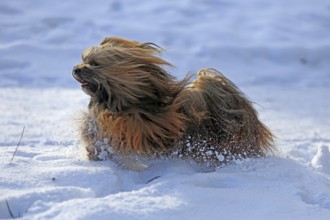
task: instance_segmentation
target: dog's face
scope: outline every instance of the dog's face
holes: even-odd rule
[[[137,43],[114,38],[107,38],[102,41],[100,45],[91,47],[83,51],[82,56],[82,63],[77,65],[73,69],[73,76],[77,81],[81,83],[82,90],[92,97],[96,95],[102,90],[102,86],[106,86],[107,77],[109,80],[114,71],[116,71],[115,68],[118,68],[118,63],[124,59],[119,57],[116,50],[120,49],[121,47],[132,48],[138,46]]]
[[[131,107],[138,107],[152,104],[161,105],[170,94],[172,89],[170,83],[173,79],[161,66],[170,64],[155,55],[161,52],[157,45],[150,43],[140,43],[119,38],[111,37],[104,39],[100,45],[88,48],[82,53],[82,62],[73,68],[73,76],[81,85],[83,91],[87,94],[91,96],[93,100],[99,103],[103,103],[110,110],[118,112]]]

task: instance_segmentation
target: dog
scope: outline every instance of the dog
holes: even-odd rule
[[[144,170],[147,166],[143,161],[164,158],[176,158],[190,160],[207,167],[217,167],[225,165],[232,160],[265,156],[273,150],[273,133],[258,119],[258,115],[251,102],[236,86],[220,72],[212,68],[202,69],[197,73],[197,79],[191,80],[193,76],[188,75],[181,81],[176,80],[165,68],[173,66],[158,55],[164,50],[154,43],[141,43],[117,37],[107,37],[97,46],[91,47],[83,51],[81,63],[73,67],[73,76],[81,85],[82,90],[91,97],[87,110],[80,121],[80,135],[90,160],[101,160],[110,159],[126,168],[136,170]]]

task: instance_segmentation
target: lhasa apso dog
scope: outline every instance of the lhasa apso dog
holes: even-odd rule
[[[269,130],[259,119],[256,111],[249,100],[245,96],[233,83],[217,70],[209,68],[200,70],[195,81],[190,81],[191,75],[179,82],[165,70],[165,66],[172,65],[158,56],[162,49],[153,43],[141,43],[115,37],[106,37],[100,45],[87,48],[82,55],[82,63],[75,66],[73,70],[73,76],[81,85],[83,91],[90,96],[90,102],[81,122],[81,137],[89,158],[93,160],[99,160],[110,159],[129,169],[141,170],[146,167],[146,161],[159,158],[174,158],[191,159],[199,164],[209,167],[221,166],[234,159],[264,156],[273,149],[273,135]]]

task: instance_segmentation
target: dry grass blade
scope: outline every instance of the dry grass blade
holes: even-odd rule
[[[11,164],[13,160],[18,148],[23,137],[24,132],[25,130],[25,126],[24,126],[22,131],[21,136],[17,145],[14,153],[13,154],[13,155],[9,164]]]
[[[6,199],[6,205],[9,213],[11,217],[11,218],[15,218],[10,208],[8,201]]]
[[[155,180],[156,179],[160,178],[160,176],[156,176],[146,182],[145,184],[147,184]]]

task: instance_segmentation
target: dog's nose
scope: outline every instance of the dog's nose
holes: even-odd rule
[[[73,70],[73,74],[79,74],[81,72],[81,68],[77,67],[74,67]]]

